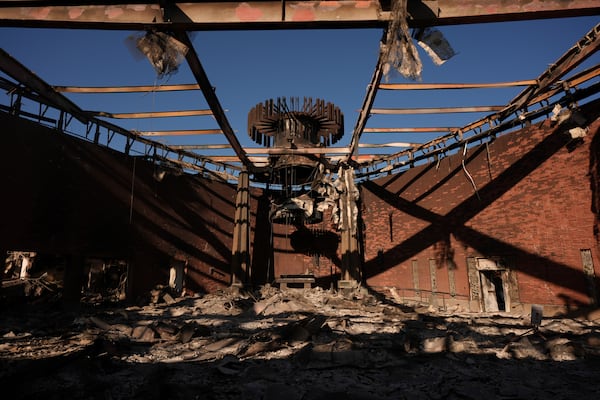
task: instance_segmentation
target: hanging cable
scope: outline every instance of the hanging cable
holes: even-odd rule
[[[486,150],[486,154],[488,170],[490,181],[493,179],[491,167],[491,157],[489,149],[489,142],[486,142],[485,144]]]
[[[468,171],[465,164],[465,157],[467,149],[467,143],[465,143],[465,145],[463,149],[463,152],[461,164],[464,171],[467,177],[471,183],[478,199],[481,200],[480,196],[479,195],[477,187],[472,177]]]

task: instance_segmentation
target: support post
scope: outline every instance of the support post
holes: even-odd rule
[[[356,203],[359,197],[359,193],[354,183],[354,172],[353,168],[349,168],[345,169],[341,168],[338,177],[342,182],[343,191],[340,195],[341,249],[342,255],[342,268],[341,279],[338,283],[338,288],[356,288],[361,280],[358,235],[357,223],[358,219],[358,209]]]
[[[241,286],[249,280],[250,276],[249,249],[249,177],[248,171],[245,168],[240,174],[238,178],[238,185],[237,190],[232,249],[231,270],[232,277],[231,286]]]

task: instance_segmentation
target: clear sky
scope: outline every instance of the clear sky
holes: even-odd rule
[[[232,126],[243,146],[258,147],[247,136],[247,113],[254,105],[267,99],[283,96],[317,97],[336,104],[345,115],[345,138],[336,145],[347,145],[376,63],[382,31],[378,29],[350,30],[207,31],[195,33],[192,37],[196,50]],[[422,82],[479,83],[534,79],[600,21],[600,16],[575,18],[439,27],[458,55],[441,66],[435,66],[419,47],[423,66]],[[185,62],[177,73],[168,79],[157,80],[156,73],[147,60],[134,57],[125,43],[128,36],[140,32],[7,28],[0,28],[0,46],[50,84],[70,86],[104,86],[196,83]],[[504,105],[523,89],[518,87],[509,89],[490,89],[431,91],[379,91],[373,107],[382,108]],[[202,109],[208,108],[200,91],[185,93],[83,94],[68,96],[84,109],[111,112],[133,112]],[[371,116],[367,127],[462,126],[483,116],[471,113],[436,116]],[[219,128],[213,117],[202,116],[170,119],[134,120],[112,120],[116,124],[130,129],[149,130]],[[361,143],[378,143],[404,141],[424,142],[439,134],[387,134],[364,134]],[[164,142],[176,144],[226,143],[225,137],[216,135],[170,138]],[[600,54],[595,54],[583,67],[598,64]],[[230,151],[220,150],[204,154],[234,154]],[[406,82],[397,76],[388,82]]]

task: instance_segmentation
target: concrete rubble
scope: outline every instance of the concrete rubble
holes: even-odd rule
[[[5,393],[13,393],[11,399],[55,398],[126,399],[363,399],[514,399],[596,397],[600,367],[600,315],[590,314],[583,317],[544,318],[539,329],[532,329],[528,315],[451,313],[413,304],[397,304],[393,300],[358,290],[335,292],[319,288],[281,290],[267,286],[252,293],[232,289],[202,296],[175,298],[160,288],[153,292],[148,305],[125,306],[118,303],[81,305],[71,310],[61,302],[51,300],[5,306],[0,314],[0,383]]]

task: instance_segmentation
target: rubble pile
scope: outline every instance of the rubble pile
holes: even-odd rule
[[[358,290],[341,293],[316,288],[281,290],[267,286],[255,292],[228,290],[204,296],[177,298],[157,290],[149,304],[141,306],[95,305],[69,310],[56,303],[15,306],[2,310],[0,317],[0,383],[18,398],[187,399],[479,399],[484,397],[509,399],[538,398],[570,398],[581,395],[596,395],[596,382],[600,372],[600,321],[587,318],[545,318],[539,327],[532,327],[527,316],[446,313],[428,308],[410,307]]]

